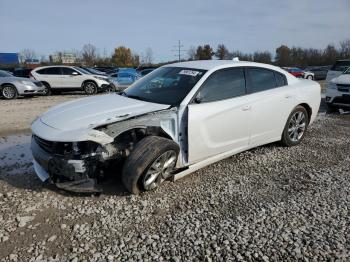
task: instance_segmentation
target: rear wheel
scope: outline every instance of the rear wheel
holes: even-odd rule
[[[92,95],[97,93],[97,86],[94,82],[90,81],[83,83],[83,88],[84,92],[88,95]]]
[[[305,132],[306,132],[309,121],[309,119],[307,111],[304,107],[300,106],[297,106],[291,113],[289,116],[283,132],[282,135],[281,139],[281,143],[285,146],[294,146],[299,144],[304,136]]]
[[[179,149],[178,145],[173,141],[165,138],[153,136],[149,136],[140,141],[127,159],[123,167],[122,180],[124,185],[128,191],[134,194],[138,194],[143,191],[155,190],[163,181],[171,177],[176,165]]]
[[[313,76],[312,75],[308,75],[306,78],[310,80],[313,80]]]
[[[10,100],[10,99],[14,99],[17,98],[18,94],[17,89],[16,90],[15,86],[8,84],[9,85],[4,85],[2,88],[1,93],[4,98]]]

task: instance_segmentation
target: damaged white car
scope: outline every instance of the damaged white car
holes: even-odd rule
[[[270,65],[249,62],[213,60],[177,63],[161,67],[136,82],[122,93],[97,96],[68,102],[54,107],[34,121],[32,125],[32,148],[35,171],[42,180],[48,180],[54,183],[60,188],[77,192],[92,192],[100,190],[99,183],[104,176],[107,168],[117,161],[122,161],[122,180],[126,188],[134,194],[157,188],[164,180],[175,180],[207,165],[248,149],[280,140],[285,146],[293,146],[299,144],[303,137],[309,124],[315,119],[320,103],[320,86],[316,82],[298,79],[281,69]]]

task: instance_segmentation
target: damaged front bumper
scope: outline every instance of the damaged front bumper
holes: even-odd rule
[[[34,169],[38,177],[43,181],[48,181],[55,184],[59,188],[74,192],[82,193],[82,192],[86,193],[101,192],[101,190],[97,183],[98,167],[98,160],[96,156],[89,156],[85,158],[81,158],[81,156],[61,155],[51,152],[47,149],[48,147],[43,140],[33,135],[31,143],[31,148],[33,156]]]

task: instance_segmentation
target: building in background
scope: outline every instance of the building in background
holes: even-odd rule
[[[49,56],[50,62],[53,63],[71,64],[72,64],[76,63],[77,59],[76,55],[72,53],[62,53],[60,52]]]
[[[0,68],[13,68],[19,65],[19,58],[17,53],[0,53]]]

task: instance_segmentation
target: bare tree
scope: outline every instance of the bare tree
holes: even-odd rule
[[[225,45],[223,44],[219,44],[215,53],[215,56],[219,58],[219,60],[223,60],[228,58],[229,54],[229,52]]]
[[[188,51],[188,54],[189,60],[195,60],[196,58],[196,48],[193,46],[191,46]]]
[[[24,50],[20,51],[19,56],[20,62],[23,63],[25,62],[25,60],[35,59],[36,58],[36,54],[34,50],[30,49],[22,49]]]
[[[340,56],[343,58],[349,58],[350,56],[350,39],[346,39],[348,40],[341,41],[340,44]]]
[[[97,49],[94,45],[90,44],[87,44],[83,46],[81,54],[82,54],[82,60],[84,63],[85,64],[89,66],[93,66],[96,60],[98,55],[97,54]]]
[[[151,65],[153,61],[153,52],[151,48],[149,46],[145,51],[145,53],[142,59],[143,63],[147,65]]]

